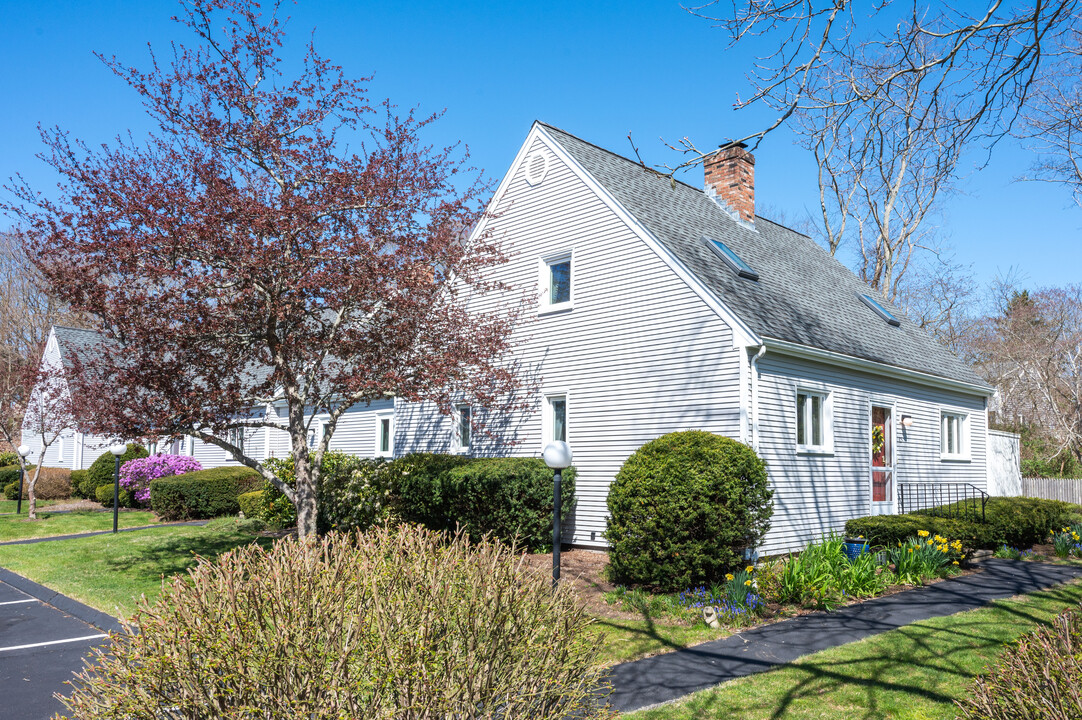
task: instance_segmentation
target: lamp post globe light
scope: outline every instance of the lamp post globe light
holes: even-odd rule
[[[554,498],[553,521],[553,591],[557,588],[560,576],[561,515],[561,491],[562,471],[571,466],[573,457],[571,449],[568,443],[563,441],[556,441],[547,445],[543,451],[543,458],[546,465],[554,470]]]
[[[126,452],[127,448],[126,444],[120,443],[116,443],[108,449],[114,455],[115,459],[114,487],[113,510],[113,533],[118,533],[119,487],[119,480],[120,460],[122,455]]]
[[[18,454],[23,458],[23,462],[20,465],[20,473],[19,488],[17,496],[17,514],[21,514],[21,507],[26,459],[31,454],[31,448],[25,444],[18,447],[17,450]]]

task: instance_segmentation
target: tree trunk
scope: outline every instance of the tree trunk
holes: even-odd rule
[[[26,485],[29,503],[28,508],[28,519],[33,520],[37,520],[36,509],[36,483],[41,463],[40,458],[38,465],[32,477],[26,476],[28,481]]]
[[[295,457],[294,462],[296,481],[296,495],[297,525],[298,537],[302,539],[315,536],[317,532],[317,501],[315,481],[310,463],[306,459],[302,463]]]

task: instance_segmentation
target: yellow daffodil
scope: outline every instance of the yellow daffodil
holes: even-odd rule
[[[929,531],[925,530],[919,530],[918,532],[918,536],[922,537],[926,537],[930,534]]]
[[[954,560],[952,564],[955,566],[959,566],[959,562]]]
[[[745,568],[745,572],[749,573],[749,574],[754,572],[754,567],[749,565]]]
[[[914,552],[914,550],[913,548],[909,548],[908,551],[910,553]]]
[[[746,586],[751,586],[752,584],[752,580],[749,579],[744,582],[745,587]]]
[[[731,581],[734,579],[734,575],[730,573],[729,573],[725,575],[727,581]]]

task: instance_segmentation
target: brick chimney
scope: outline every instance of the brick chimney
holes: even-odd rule
[[[754,187],[754,156],[747,151],[745,143],[733,143],[723,146],[704,159],[705,193],[713,196],[737,219],[748,224],[754,224],[755,214]]]

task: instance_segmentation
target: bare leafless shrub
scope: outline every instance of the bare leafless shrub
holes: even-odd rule
[[[470,543],[464,536],[447,537],[411,525],[356,534],[333,534],[312,541],[281,540],[268,551],[253,545],[200,564],[188,576],[169,579],[159,601],[142,604],[126,633],[114,636],[110,645],[94,651],[71,696],[63,699],[73,718],[591,718],[608,714],[592,700],[599,681],[595,640],[587,630],[591,621],[567,587],[553,593],[544,576],[525,567],[510,546],[494,542]]]
[[[1082,612],[1076,607],[1057,616],[1050,626],[1041,628],[1024,636],[1004,653],[999,662],[989,673],[978,677],[973,692],[959,704],[963,719],[972,720],[1068,720],[1082,717]]]

